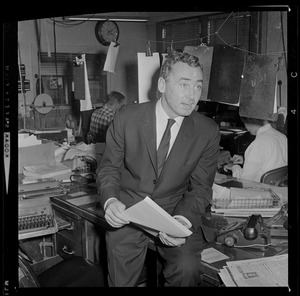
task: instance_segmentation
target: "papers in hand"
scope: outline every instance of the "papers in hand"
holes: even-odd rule
[[[176,237],[186,237],[192,234],[190,230],[184,226],[173,217],[170,215],[150,198],[147,196],[146,198],[125,210],[125,214],[128,220],[142,228],[151,234],[157,236],[159,232],[163,232],[171,236]]]

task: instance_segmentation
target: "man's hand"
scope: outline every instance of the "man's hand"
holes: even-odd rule
[[[162,243],[166,245],[176,247],[176,246],[179,247],[184,244],[186,243],[186,238],[179,238],[170,236],[165,233],[161,232],[160,231],[159,236],[158,236]],[[189,228],[188,224],[182,219],[179,217],[175,217],[175,219],[181,223],[183,225],[188,228]]]
[[[160,232],[158,236],[162,243],[169,246],[176,247],[176,246],[179,247],[184,244],[186,243],[186,238],[182,238],[172,237],[166,234],[167,233]]]
[[[106,220],[112,227],[119,228],[125,225],[125,224],[129,224],[130,222],[123,213],[125,211],[126,207],[123,203],[118,200],[114,198],[110,200],[109,200],[106,206],[105,211],[105,218]]]

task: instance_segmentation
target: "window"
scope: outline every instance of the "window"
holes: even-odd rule
[[[190,18],[188,19],[164,22],[162,31],[163,30],[162,34],[163,40],[163,52],[167,52],[168,48],[172,46],[174,50],[183,50],[185,46],[197,46],[200,42],[200,37],[201,27],[200,18]]]
[[[208,17],[207,30],[207,45],[211,46],[218,45],[230,45],[239,47],[249,51],[250,45],[250,14],[243,12],[244,13],[223,14],[211,16]]]
[[[209,46],[220,45],[233,45],[249,51],[250,46],[251,22],[251,14],[247,12],[237,12],[235,13],[223,13],[211,15],[204,15],[197,17],[179,20],[164,22],[162,25],[162,52],[166,52],[172,46],[174,50],[184,50],[184,46],[195,46],[205,43]]]
[[[79,54],[69,53],[57,53],[55,58],[54,53],[49,58],[47,53],[43,52],[41,54],[41,75],[42,81],[41,85],[37,84],[37,93],[40,93],[39,89],[41,86],[43,92],[51,96],[53,100],[54,105],[71,105],[71,99],[73,76],[73,58]],[[103,69],[105,59],[102,55],[96,54],[86,54],[86,65],[88,74],[88,78],[92,104],[102,103],[106,102],[107,82],[106,73]]]

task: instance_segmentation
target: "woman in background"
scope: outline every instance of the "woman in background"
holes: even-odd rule
[[[248,147],[245,152],[245,157],[238,155],[234,155],[231,160],[231,162],[224,167],[224,171],[231,170],[232,172],[232,176],[238,178],[259,182],[261,177],[265,172],[287,165],[287,137],[282,133],[272,127],[269,121],[260,119],[241,117],[241,118],[244,123],[246,128],[251,134],[256,136],[253,142]],[[239,166],[243,164],[243,167]]]

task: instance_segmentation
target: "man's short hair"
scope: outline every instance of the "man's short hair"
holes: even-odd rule
[[[123,104],[125,100],[125,96],[119,92],[115,91],[112,91],[108,96],[108,101],[110,104],[114,104],[116,103],[120,105],[122,105]]]
[[[166,60],[162,66],[161,69],[160,73],[160,77],[164,78],[165,80],[168,78],[169,74],[173,67],[176,63],[181,62],[185,63],[192,67],[199,67],[203,72],[203,67],[200,63],[199,59],[195,56],[190,54],[176,51],[173,51],[172,53],[168,55]]]

